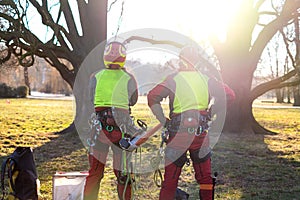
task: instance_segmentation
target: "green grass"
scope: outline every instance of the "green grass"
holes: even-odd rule
[[[278,133],[273,135],[252,135],[222,134],[218,142],[213,149],[212,163],[214,171],[219,172],[215,199],[224,200],[247,199],[252,200],[271,199],[281,199],[286,200],[299,199],[300,193],[300,130],[300,109],[270,109],[254,108],[254,114],[258,121],[264,126]],[[88,166],[86,150],[77,136],[71,133],[60,135],[53,134],[68,126],[73,120],[74,110],[72,101],[58,100],[10,99],[10,105],[4,99],[0,99],[0,108],[1,112],[0,119],[0,162],[12,152],[16,146],[29,146],[33,147],[38,172],[41,183],[41,200],[48,200],[52,198],[52,176],[57,171],[79,171],[88,170]],[[136,199],[158,199],[159,188],[154,185],[152,172],[138,176],[136,183],[137,188]],[[117,199],[115,185],[116,181],[109,160],[100,189],[101,199]],[[194,180],[193,167],[184,166],[179,186],[190,194],[190,199],[198,199],[197,194],[198,187]],[[145,105],[137,105],[133,110],[134,117],[144,119],[150,127],[157,123]],[[158,134],[149,140],[151,144],[143,146],[142,151],[150,151],[155,143],[159,143],[160,138]]]

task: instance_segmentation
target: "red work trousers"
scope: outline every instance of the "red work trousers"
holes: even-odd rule
[[[199,193],[200,200],[213,200],[213,183],[211,175],[211,162],[210,157],[200,162],[197,160],[192,158],[193,166],[195,173],[195,178],[197,182],[200,186]],[[167,157],[165,161],[166,165],[165,168],[164,179],[160,193],[159,198],[161,200],[174,200],[176,189],[178,185],[178,181],[182,170],[182,166],[177,166],[174,162],[174,160],[170,161]],[[184,153],[187,151],[192,152],[200,149],[204,145],[208,145],[209,141],[208,140],[208,136],[205,134],[198,136],[193,136],[193,138],[189,144],[189,147]],[[187,140],[191,136],[181,133],[180,133],[179,137],[174,139],[172,142],[167,142],[167,148],[169,144],[173,149],[177,147],[178,149],[183,143],[184,139]],[[178,143],[175,140],[182,141]]]
[[[98,145],[97,149],[93,149],[93,154],[89,156],[89,161],[90,165],[89,174],[86,179],[86,182],[84,190],[84,200],[98,200],[98,193],[100,188],[100,182],[104,175],[104,170],[107,157],[109,151],[109,147],[111,147],[113,152],[113,161],[114,173],[118,180],[119,180],[121,166],[122,156],[122,150],[116,145],[112,143],[108,143],[108,141],[104,134],[100,133],[103,135],[99,138],[101,142],[96,143],[97,147]],[[131,200],[131,185],[127,184],[125,195],[125,199],[123,197],[124,190],[126,186],[118,181],[117,188],[119,199],[123,200]],[[99,199],[102,199],[101,196]]]

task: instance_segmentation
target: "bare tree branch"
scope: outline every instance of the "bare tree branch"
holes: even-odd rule
[[[293,67],[297,66],[296,65],[295,60],[289,47],[289,43],[287,42],[287,38],[285,34],[282,29],[278,31],[281,33],[281,34],[283,38],[283,40],[285,44],[286,50],[289,58],[291,59]]]
[[[71,8],[69,4],[69,1],[67,0],[60,0],[61,4],[61,7],[65,17],[68,29],[69,29],[69,33],[73,33],[72,35],[76,36],[75,35],[74,33],[76,33],[77,38],[79,36],[78,31],[76,27],[75,21],[73,16]]]
[[[266,11],[261,11],[263,12],[258,12],[259,15],[271,15],[278,16],[278,13],[274,12]]]
[[[147,42],[153,44],[166,44],[174,46],[178,48],[182,48],[184,45],[185,44],[181,44],[174,41],[164,40],[156,40],[148,38],[137,36],[132,36],[130,37],[124,41],[124,44],[130,43],[131,41],[135,41],[134,40]]]
[[[43,24],[50,27],[53,31],[54,32],[53,39],[54,41],[54,35],[57,38],[61,46],[66,47],[64,48],[69,48],[69,47],[65,41],[64,37],[69,37],[69,34],[64,27],[54,22],[54,21],[46,6],[47,5],[43,3],[43,4],[41,7],[39,4],[36,0],[29,0],[39,13],[41,15]]]
[[[265,83],[261,84],[256,87],[252,89],[250,96],[251,101],[255,100],[258,97],[270,90],[283,87],[282,85],[284,85],[283,83],[289,79],[293,77],[297,74],[297,71],[295,70],[293,70],[289,72],[281,77],[274,79]]]
[[[3,49],[5,50],[1,50],[0,53],[0,65],[1,65],[9,60],[10,60],[12,54],[11,51],[7,50],[9,49]]]
[[[83,34],[84,36],[87,31],[86,24],[85,26],[86,20],[84,17],[85,16],[87,16],[87,2],[86,4],[85,0],[77,0],[78,9],[80,18],[80,21],[82,29]]]
[[[107,11],[108,13],[110,11],[113,5],[114,4],[119,0],[114,0],[110,5]]]
[[[260,0],[255,4],[254,8],[255,10],[259,10],[259,9],[261,6],[265,1],[266,0]]]
[[[300,7],[300,1],[296,0],[289,0],[291,1],[286,1],[286,3],[280,15],[276,19],[271,22],[261,31],[251,49],[250,54],[249,60],[253,63],[252,67],[253,65],[252,71],[256,70],[256,65],[260,56],[266,45],[278,30],[282,29],[283,26],[287,25],[288,22],[293,19],[294,13],[296,13],[298,8]]]

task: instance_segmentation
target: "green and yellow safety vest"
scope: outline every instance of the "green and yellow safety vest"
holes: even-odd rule
[[[122,70],[117,70],[105,69],[98,72],[95,76],[96,80],[96,84],[94,98],[94,106],[97,107],[113,107],[120,108],[129,109],[128,85],[128,83],[130,79],[131,78],[129,74]]]
[[[209,102],[208,81],[208,77],[204,75],[197,72],[186,71],[182,71],[175,75],[173,79],[175,82],[176,86],[173,105],[173,113],[181,113],[188,110],[203,110],[207,109]]]

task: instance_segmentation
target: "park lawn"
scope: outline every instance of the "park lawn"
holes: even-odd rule
[[[213,171],[219,172],[215,195],[217,200],[230,199],[269,199],[298,199],[300,195],[300,176],[299,172],[300,166],[300,109],[270,109],[254,108],[254,115],[262,125],[278,133],[271,135],[255,135],[221,134],[218,143],[214,146],[212,159]],[[10,99],[10,103],[5,99],[0,99],[0,145],[1,149],[0,154],[1,161],[14,150],[16,146],[29,146],[33,147],[38,172],[41,183],[41,200],[47,200],[52,199],[52,176],[57,171],[86,171],[88,167],[86,150],[77,135],[73,133],[61,135],[54,134],[67,126],[73,121],[74,115],[73,101],[64,100],[13,99]],[[136,199],[158,199],[159,188],[156,187],[153,181],[153,173],[146,173],[136,177]],[[105,176],[101,185],[101,199],[117,199],[115,187],[116,181],[109,161],[105,172]],[[198,187],[194,180],[192,167],[184,166],[179,187],[190,194],[190,199],[197,199],[197,191]],[[133,108],[133,115],[145,121],[150,127],[158,123],[144,103]],[[158,144],[160,140],[159,134],[149,140],[149,144],[143,146],[142,151],[149,151],[151,144]]]

